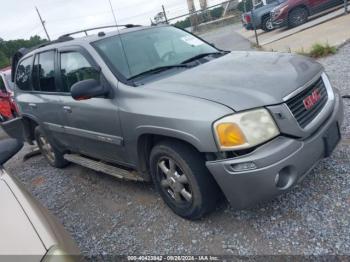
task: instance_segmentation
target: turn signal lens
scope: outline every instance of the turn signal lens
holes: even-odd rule
[[[244,135],[236,123],[222,123],[216,126],[217,132],[218,137],[221,145],[225,147],[229,147],[241,145],[245,144],[246,142]]]

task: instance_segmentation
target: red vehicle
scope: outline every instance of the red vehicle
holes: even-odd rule
[[[15,117],[18,115],[18,111],[17,107],[13,98],[13,84],[11,81],[11,70],[10,68],[0,69],[0,122],[6,121]]]
[[[321,12],[327,9],[343,3],[343,0],[282,0],[280,4],[271,11],[271,17],[272,23],[274,27],[282,27],[286,26],[291,27],[295,27],[307,22],[309,16],[311,16]]]

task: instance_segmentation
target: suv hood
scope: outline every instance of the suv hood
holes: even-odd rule
[[[283,98],[311,80],[323,69],[321,65],[314,60],[306,57],[284,53],[256,52],[231,52],[231,53],[201,65],[155,82],[146,86],[153,89],[201,98],[225,105],[236,111],[239,111],[253,108],[281,103],[283,102]]]

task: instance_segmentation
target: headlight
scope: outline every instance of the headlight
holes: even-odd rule
[[[262,108],[234,114],[223,118],[214,123],[214,130],[216,139],[220,149],[224,151],[233,150],[244,149],[252,147],[267,141],[279,135],[279,130],[275,122],[268,111]]]
[[[42,260],[42,262],[71,262],[80,261],[80,257],[78,256],[69,255],[63,250],[57,246],[52,246]]]

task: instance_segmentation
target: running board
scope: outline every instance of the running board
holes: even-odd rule
[[[145,180],[134,171],[130,171],[108,164],[88,158],[82,156],[77,154],[65,154],[64,157],[67,161],[86,167],[90,169],[110,175],[115,177],[121,179],[136,181],[143,181]]]

